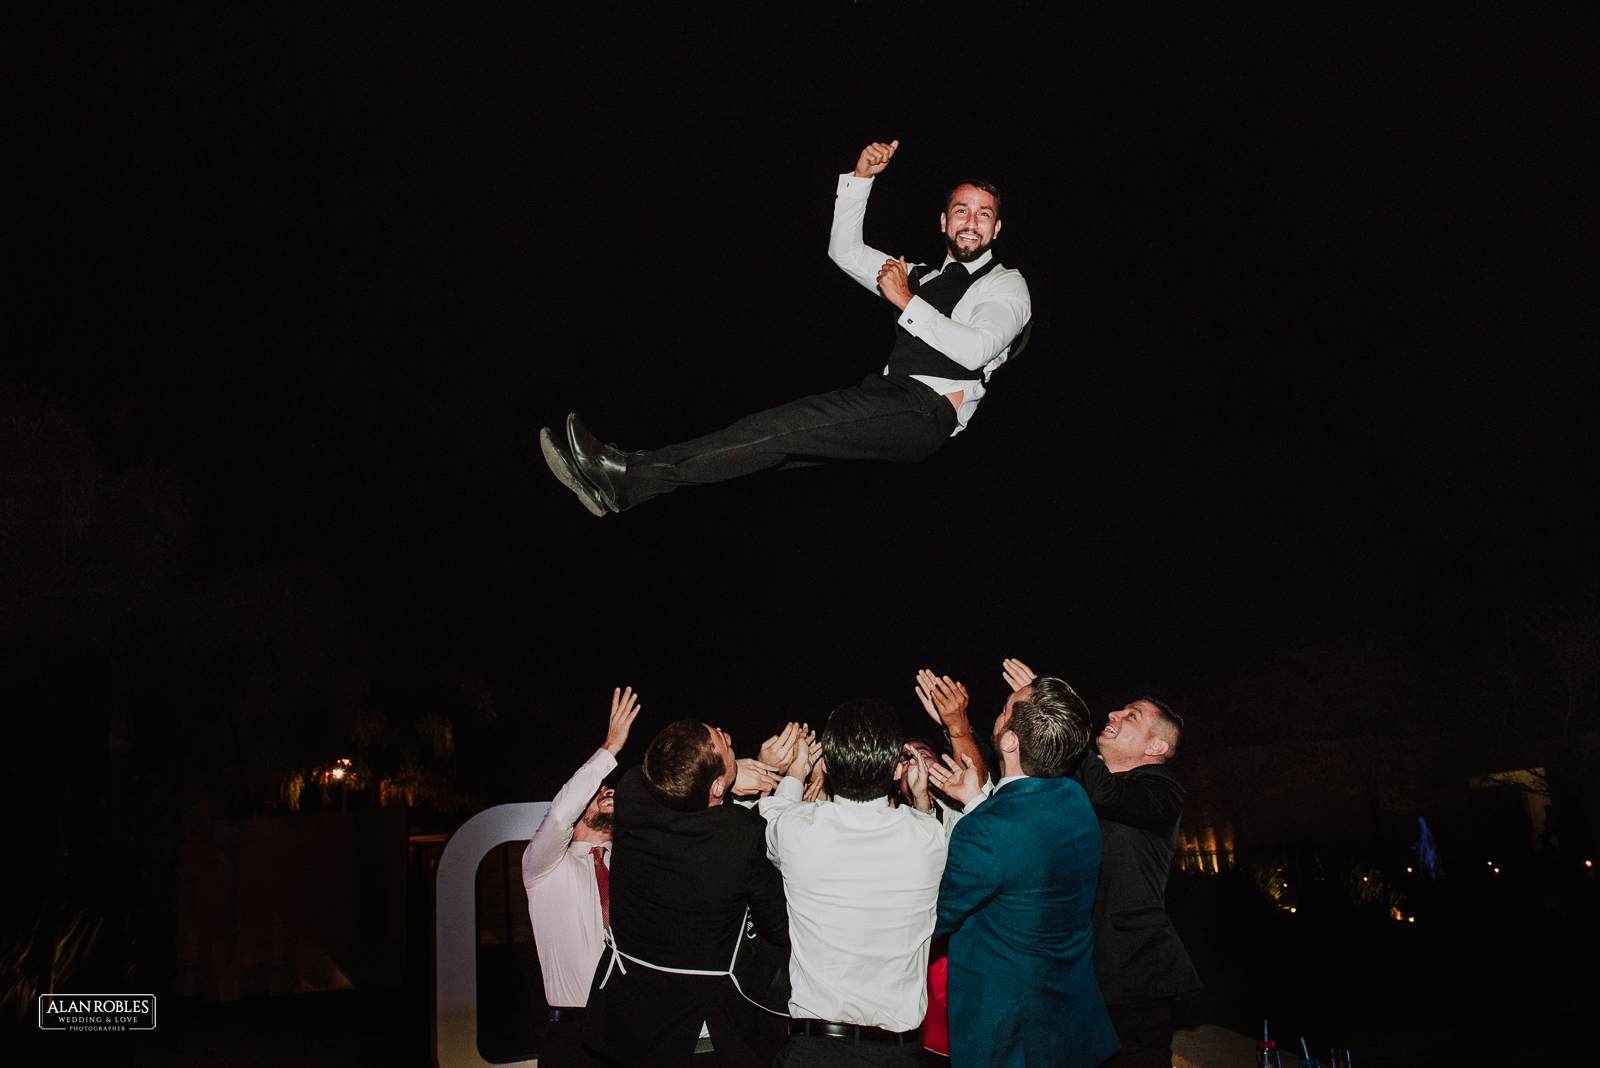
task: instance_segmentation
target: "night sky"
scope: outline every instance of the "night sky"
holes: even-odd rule
[[[812,719],[851,695],[907,699],[920,666],[966,678],[986,716],[998,708],[1004,655],[1068,677],[1100,709],[1154,686],[1181,695],[1286,646],[1387,625],[1439,672],[1491,643],[1514,607],[1564,596],[1596,579],[1596,87],[1593,16],[1461,5],[1115,5],[1063,17],[1053,5],[860,3],[725,5],[229,4],[181,15],[36,3],[5,15],[6,285],[0,306],[0,379],[45,392],[82,417],[113,462],[169,466],[190,488],[189,556],[197,569],[308,564],[335,577],[378,644],[529,688],[548,709],[599,718],[613,684],[640,688],[650,723],[692,714],[732,729],[743,753],[780,718]],[[1037,317],[1029,351],[999,373],[969,429],[923,465],[829,465],[676,493],[619,516],[592,518],[543,466],[536,435],[575,410],[602,439],[641,449],[708,432],[758,408],[853,383],[883,366],[896,314],[829,263],[826,250],[835,181],[870,140],[902,142],[872,195],[867,242],[915,261],[938,257],[941,195],[960,178],[989,177],[1005,194],[998,258],[1027,277]]]

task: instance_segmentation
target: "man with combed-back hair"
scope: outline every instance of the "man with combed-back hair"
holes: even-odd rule
[[[1100,832],[1084,789],[1064,774],[1085,746],[1089,727],[1088,711],[1071,687],[1056,678],[1041,678],[1014,692],[996,721],[992,737],[1003,775],[986,799],[973,764],[946,758],[951,768],[939,776],[945,792],[967,804],[967,813],[953,830],[939,895],[936,934],[950,933],[948,988],[951,1064],[1038,1068],[1094,1068],[1117,1050],[1118,1042],[1094,976],[1090,920],[1100,860]]]
[[[781,878],[765,855],[764,820],[755,810],[728,803],[743,771],[725,732],[695,720],[680,720],[665,727],[648,746],[643,765],[626,771],[615,789],[610,894],[611,948],[600,957],[589,994],[584,1040],[598,1052],[626,1066],[690,1066],[697,1046],[713,1045],[719,1066],[755,1066],[770,1061],[771,1051],[761,1051],[756,1006],[742,995],[732,976],[737,948],[746,943],[746,916],[760,935],[779,946],[788,946],[788,923]]]

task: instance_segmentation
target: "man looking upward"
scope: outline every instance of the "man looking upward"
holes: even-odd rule
[[[1164,906],[1164,894],[1186,794],[1167,764],[1176,756],[1182,735],[1183,721],[1161,701],[1146,696],[1113,713],[1075,773],[1100,819],[1102,858],[1094,908],[1094,958],[1096,974],[1122,1048],[1107,1068],[1170,1067],[1175,998],[1202,985]],[[1020,661],[1006,660],[1003,673],[1011,686],[1025,688],[1034,683],[1033,673]]]
[[[656,450],[629,453],[595,439],[575,414],[568,416],[564,436],[541,430],[541,448],[552,471],[594,515],[621,511],[682,486],[713,483],[777,467],[825,460],[862,459],[909,463],[925,459],[968,424],[994,371],[1007,360],[1031,316],[1031,298],[1020,273],[1000,266],[989,247],[1001,231],[999,191],[986,182],[963,182],[950,191],[939,219],[947,254],[935,265],[911,264],[865,245],[862,224],[873,183],[897,151],[898,141],[865,147],[853,171],[840,176],[829,248],[830,258],[859,283],[899,308],[895,343],[882,373],[868,376],[860,385],[809,397],[747,417],[714,434]]]
[[[523,879],[544,982],[548,1022],[539,1050],[539,1064],[552,1068],[596,1063],[581,1048],[581,1021],[595,967],[605,943],[609,872],[608,865],[613,819],[613,791],[600,785],[613,768],[640,708],[632,689],[614,691],[605,742],[557,793],[522,857]]]
[[[1100,832],[1083,788],[1064,775],[1088,741],[1088,712],[1076,693],[1062,680],[1044,676],[1013,694],[993,727],[993,742],[1003,773],[991,796],[984,800],[973,763],[946,758],[949,770],[930,776],[969,807],[950,837],[946,868],[939,893],[936,934],[950,933],[948,988],[950,1056],[954,1065],[983,1065],[1010,1068],[1094,1068],[1116,1051],[1118,1043],[1094,976],[1090,923],[1100,856]]]
[[[610,890],[612,947],[597,964],[590,989],[584,1039],[598,1053],[629,1068],[690,1068],[701,1037],[708,1038],[721,1068],[756,1068],[770,1062],[771,1053],[761,1054],[756,1007],[740,989],[733,973],[748,917],[757,932],[779,947],[790,945],[781,877],[766,857],[764,820],[755,810],[726,802],[744,788],[729,735],[700,721],[685,718],[668,725],[649,743],[642,766],[626,770],[616,786]]]

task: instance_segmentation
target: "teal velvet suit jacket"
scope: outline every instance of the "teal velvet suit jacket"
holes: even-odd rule
[[[1043,1068],[1093,1068],[1120,1048],[1093,971],[1091,921],[1101,853],[1100,827],[1082,786],[1070,779],[1024,778],[1006,784],[958,823],[952,834],[939,897],[936,934],[950,933],[949,1000],[952,1068]]]

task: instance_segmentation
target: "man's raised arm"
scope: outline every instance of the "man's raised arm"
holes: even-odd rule
[[[524,853],[523,860],[524,885],[529,885],[542,879],[553,870],[572,841],[574,829],[606,776],[617,766],[616,756],[626,742],[629,730],[641,707],[637,703],[637,697],[630,688],[614,690],[605,743],[579,769],[557,793]]]
[[[952,751],[959,761],[963,756],[976,768],[980,783],[987,781],[988,773],[983,757],[972,734],[967,712],[969,697],[963,684],[951,680],[948,676],[941,678],[924,668],[917,675],[916,694],[928,714],[943,727],[950,740]]]
[[[874,143],[864,148],[853,171],[840,176],[829,246],[829,257],[843,270],[866,288],[875,293],[879,292],[877,276],[888,255],[864,244],[863,227],[867,201],[876,175],[884,170],[898,147],[896,140],[887,144]]]

